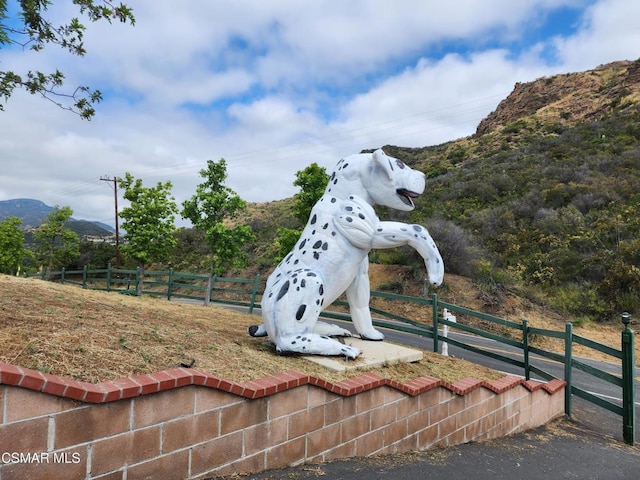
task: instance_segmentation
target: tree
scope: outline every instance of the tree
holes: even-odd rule
[[[0,48],[6,45],[15,45],[35,51],[41,51],[49,44],[53,44],[75,55],[84,56],[86,52],[83,41],[85,27],[78,18],[72,18],[67,24],[55,25],[44,15],[51,4],[52,0],[20,0],[16,13],[7,10],[7,0],[0,0]],[[92,90],[87,86],[79,86],[71,93],[61,93],[58,89],[63,86],[65,78],[62,72],[45,73],[38,71],[29,71],[22,73],[8,71],[0,71],[0,95],[7,101],[16,88],[22,88],[32,94],[39,94],[61,107],[74,112],[84,119],[90,120],[95,114],[94,104],[101,101],[102,96],[99,90]],[[80,13],[86,16],[92,22],[105,20],[110,23],[114,20],[135,25],[135,20],[132,10],[122,3],[117,7],[111,0],[73,0]],[[0,111],[4,106],[0,104]]]
[[[250,226],[232,223],[237,217],[238,212],[246,209],[246,202],[230,188],[223,184],[227,177],[225,160],[221,159],[218,163],[207,160],[207,168],[200,171],[200,176],[205,180],[197,186],[196,193],[190,199],[183,202],[182,217],[191,221],[195,228],[204,231],[205,241],[209,249],[210,265],[210,274],[207,291],[205,298],[205,304],[209,304],[212,276],[221,274],[230,267],[246,267],[247,258],[242,249],[245,244],[255,238]]]
[[[300,187],[300,191],[294,195],[295,204],[293,210],[294,216],[300,221],[302,225],[305,225],[310,215],[311,210],[315,204],[323,195],[329,181],[329,177],[325,168],[313,163],[310,165],[296,174],[296,179],[293,183],[294,186]]]
[[[329,176],[324,168],[312,162],[312,164],[296,173],[296,179],[293,183],[294,186],[300,187],[300,191],[294,195],[294,202],[293,213],[295,218],[298,219],[302,226],[306,224],[312,209],[315,204],[323,195],[329,180]],[[295,245],[301,235],[302,229],[291,229],[282,227],[278,229],[276,240],[278,245],[278,253],[279,259],[284,258],[287,254]]]
[[[25,259],[32,257],[32,252],[24,247],[24,232],[20,229],[21,221],[18,217],[7,217],[4,221],[0,222],[0,273],[11,274],[9,275],[19,274],[21,268]]]
[[[34,233],[34,238],[36,245],[36,257],[45,270],[48,279],[54,267],[62,267],[75,260],[79,253],[79,239],[77,234],[70,229],[65,227],[65,225],[72,215],[74,211],[68,206],[61,207],[55,206],[41,225],[37,227]]]
[[[141,271],[140,280],[136,288],[136,293],[141,295],[145,267],[148,263],[156,261],[163,261],[169,258],[176,243],[175,215],[178,211],[174,198],[171,194],[172,183],[168,181],[164,183],[160,182],[154,187],[143,187],[141,179],[135,179],[128,171],[123,178],[118,178],[118,183],[124,192],[123,197],[130,202],[130,206],[123,208],[119,214],[123,221],[121,226],[126,232],[122,249],[124,253],[140,263]]]

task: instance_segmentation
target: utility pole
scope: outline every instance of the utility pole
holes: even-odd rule
[[[100,177],[101,181],[113,182],[114,197],[115,209],[115,223],[116,245],[116,267],[119,267],[121,262],[120,262],[119,237],[118,205],[117,182],[117,177],[111,178],[107,175]]]

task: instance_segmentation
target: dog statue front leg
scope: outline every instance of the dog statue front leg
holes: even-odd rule
[[[438,286],[442,283],[444,275],[444,263],[436,245],[426,228],[415,224],[411,225],[398,222],[384,221],[379,223],[371,245],[372,248],[390,248],[407,245],[415,249],[421,256],[424,259],[430,282],[433,286]]]
[[[384,335],[373,327],[371,315],[369,307],[370,293],[370,286],[368,274],[368,258],[365,258],[360,265],[355,278],[346,291],[352,321],[356,330],[364,340],[380,341],[384,339]]]

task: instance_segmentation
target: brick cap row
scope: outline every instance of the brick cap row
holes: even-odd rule
[[[415,396],[437,387],[442,387],[462,396],[482,386],[498,394],[521,385],[530,391],[542,389],[548,393],[553,394],[565,387],[566,382],[557,379],[546,382],[532,381],[513,376],[507,376],[491,382],[482,381],[474,378],[465,378],[453,383],[448,383],[436,378],[425,376],[403,383],[385,378],[375,373],[369,372],[337,382],[330,382],[307,374],[292,370],[275,375],[241,383],[229,380],[196,369],[182,368],[175,368],[149,374],[144,374],[95,384],[58,376],[10,364],[0,363],[0,384],[8,385],[41,392],[86,403],[106,403],[192,385],[197,385],[216,389],[250,399],[260,398],[303,385],[313,385],[342,396],[350,396],[387,385],[410,396]]]

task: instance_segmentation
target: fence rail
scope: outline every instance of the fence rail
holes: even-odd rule
[[[50,280],[102,291],[115,291],[123,294],[136,295],[140,286],[145,295],[165,296],[169,301],[173,298],[180,298],[204,301],[207,297],[207,287],[210,291],[209,297],[211,302],[248,307],[249,313],[253,313],[254,308],[258,305],[257,298],[260,279],[259,274],[251,279],[191,274],[176,272],[172,269],[165,271],[145,271],[143,276],[140,268],[132,269],[112,268],[110,264],[107,269],[95,269],[69,270],[63,269],[59,271],[49,273]],[[241,287],[234,287],[237,283]]]
[[[443,342],[523,369],[525,378],[530,379],[533,374],[547,381],[558,377],[543,369],[532,358],[532,354],[564,365],[564,381],[568,382],[565,391],[565,413],[571,417],[572,399],[574,395],[621,416],[623,421],[623,438],[626,443],[635,444],[635,368],[634,333],[629,327],[631,316],[627,313],[622,313],[623,329],[620,350],[574,334],[571,322],[565,324],[565,332],[531,327],[525,318],[519,323],[438,300],[436,293],[430,298],[413,297],[385,292],[371,291],[372,300],[379,299],[416,304],[431,309],[431,322],[418,322],[371,305],[371,311],[382,318],[374,318],[374,325],[433,339],[433,351],[438,352]],[[167,271],[149,271],[141,278],[140,269],[133,270],[115,269],[110,266],[106,269],[63,271],[50,273],[51,279],[95,289],[133,293],[142,281],[145,294],[166,296],[169,301],[172,297],[205,300],[208,286],[212,302],[248,307],[250,314],[259,304],[257,300],[260,277],[256,275],[253,279],[220,277],[213,277],[176,272],[171,269]],[[597,396],[573,383],[573,369],[579,370],[622,389],[622,406]],[[621,377],[611,374],[574,358],[572,351],[574,343],[608,355],[621,361]],[[485,349],[445,335],[445,330],[451,329],[495,341],[522,352],[514,356]],[[541,337],[562,340],[564,344],[564,353],[555,352],[532,345],[532,339]],[[479,327],[475,321],[467,322],[453,321],[450,312],[486,323],[504,334],[497,333]],[[324,317],[350,321],[350,315],[344,312],[329,310],[322,313]],[[342,310],[347,306],[347,302],[335,301],[332,306]]]

